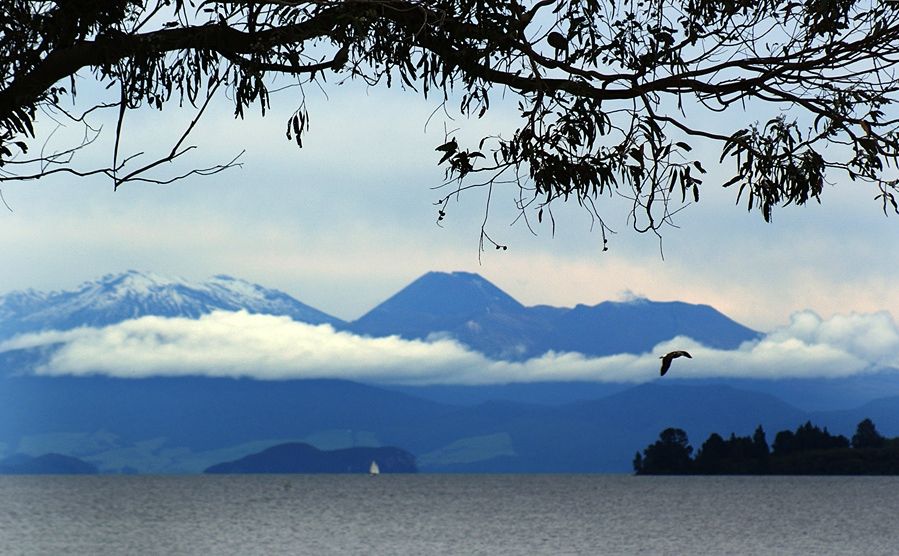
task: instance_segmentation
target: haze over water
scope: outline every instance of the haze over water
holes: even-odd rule
[[[7,554],[631,554],[894,554],[899,542],[894,516],[899,512],[899,477],[644,477],[601,475],[400,475],[389,476],[271,475],[267,476],[113,477],[0,477],[0,553]]]

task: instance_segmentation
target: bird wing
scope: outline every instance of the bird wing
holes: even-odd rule
[[[662,358],[662,363],[660,371],[660,376],[664,376],[670,367],[672,358],[668,356],[666,356]]]

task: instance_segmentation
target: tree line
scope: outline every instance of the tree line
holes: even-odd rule
[[[777,433],[770,448],[761,424],[751,436],[736,436],[733,432],[727,440],[717,433],[712,433],[695,454],[685,431],[677,428],[668,428],[661,432],[658,440],[636,454],[632,464],[637,475],[766,475],[770,474],[791,475],[886,475],[899,474],[899,438],[884,438],[870,419],[866,418],[858,424],[854,435],[849,439],[842,435],[832,435],[826,427],[822,429],[808,421],[794,431],[784,430]]]

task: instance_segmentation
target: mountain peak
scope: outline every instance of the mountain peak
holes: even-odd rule
[[[95,281],[82,283],[81,288],[99,288],[107,292],[115,292],[121,294],[130,293],[144,295],[158,289],[181,284],[188,284],[186,280],[155,273],[132,270],[128,270],[117,274],[107,274]]]
[[[362,333],[376,335],[398,334],[408,338],[426,337],[422,331],[438,332],[454,330],[487,315],[522,311],[523,307],[520,303],[480,275],[467,272],[427,272],[353,323],[353,329]]]
[[[446,309],[459,311],[478,310],[482,308],[499,307],[519,309],[524,307],[520,303],[495,285],[477,273],[459,271],[449,272],[440,272],[432,271],[423,275],[390,299],[396,299],[403,295],[417,294],[432,295],[434,300],[438,299],[438,294],[445,299],[454,299],[453,306]]]
[[[147,315],[195,318],[216,310],[236,311],[245,310],[251,313],[283,315],[302,322],[342,326],[342,321],[302,303],[283,292],[222,275],[217,276],[206,282],[196,283],[155,273],[130,270],[124,272],[105,275],[96,280],[83,283],[75,291],[60,291],[47,294],[14,292],[0,297],[0,339],[19,333],[53,329],[65,330],[81,326],[103,326]]]

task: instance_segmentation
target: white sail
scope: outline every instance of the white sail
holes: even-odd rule
[[[378,475],[380,472],[379,467],[376,461],[372,461],[370,467],[369,471],[371,476]]]

